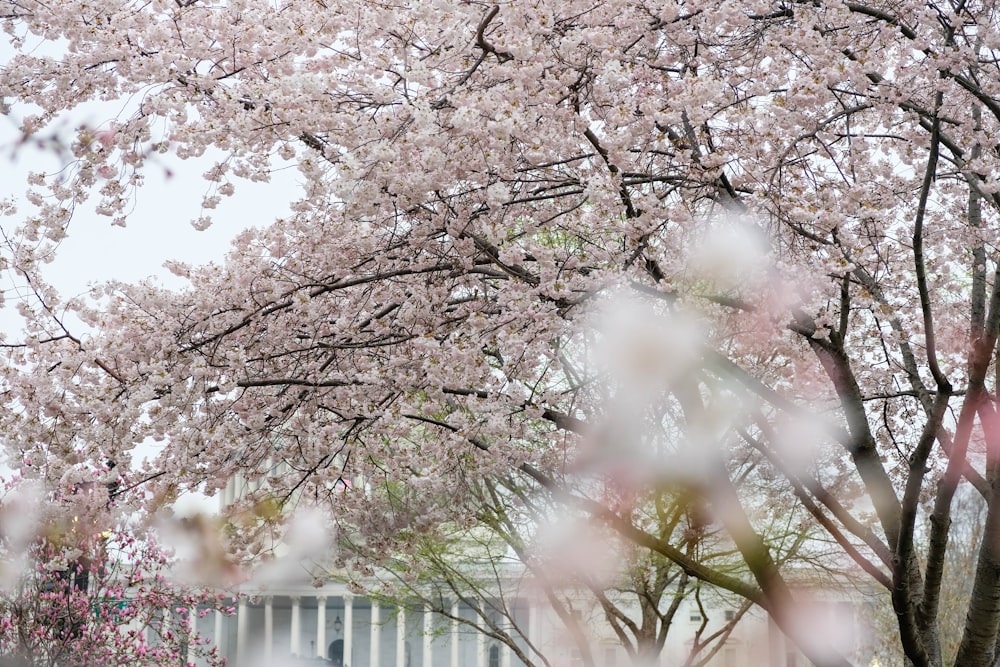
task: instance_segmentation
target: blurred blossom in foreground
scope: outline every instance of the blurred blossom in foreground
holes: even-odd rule
[[[814,655],[834,662],[841,656],[850,655],[858,645],[859,631],[850,605],[839,605],[820,599],[808,600],[806,595],[802,595],[797,601],[793,610],[788,615],[796,633],[803,643],[799,648]]]
[[[240,568],[231,556],[224,535],[222,518],[199,513],[188,517],[177,518],[160,514],[156,527],[164,542],[173,552],[177,561],[175,576],[181,585],[223,587],[235,584],[244,578]]]
[[[0,502],[0,541],[5,546],[3,557],[0,561],[0,590],[7,590],[16,585],[24,572],[29,567],[28,556],[29,549],[39,533],[39,509],[44,506],[42,488],[40,484],[30,482],[13,480],[4,483],[4,496]]]
[[[819,416],[813,417],[805,415],[789,415],[776,426],[772,448],[782,462],[787,471],[796,476],[806,474],[816,461],[820,445],[828,439],[826,427]]]
[[[545,578],[545,586],[572,587],[583,581],[603,588],[610,586],[620,579],[621,569],[626,563],[619,541],[590,521],[569,516],[555,518],[552,522],[538,531],[542,537],[534,555],[539,565],[538,570]]]
[[[718,290],[727,291],[759,284],[766,279],[767,271],[771,264],[770,247],[765,233],[752,219],[741,216],[726,216],[712,224],[701,241],[692,250],[688,266],[691,276],[708,281]]]
[[[272,585],[299,581],[318,566],[333,559],[334,535],[333,523],[321,509],[305,507],[296,510],[288,522],[280,548],[273,558],[258,565],[252,575],[254,583],[258,585]]]
[[[601,336],[595,360],[599,369],[610,375],[619,402],[646,405],[660,397],[662,391],[697,368],[701,361],[701,347],[706,335],[703,324],[693,316],[678,309],[668,315],[654,309],[653,303],[619,293],[611,297],[607,307],[601,312],[597,327]]]
[[[595,328],[599,333],[594,359],[597,369],[607,380],[607,396],[603,416],[584,445],[579,464],[584,468],[601,470],[626,485],[640,487],[666,478],[681,481],[701,481],[714,450],[699,438],[695,441],[679,431],[669,398],[670,392],[693,384],[695,371],[702,365],[706,331],[703,323],[693,315],[677,308],[667,314],[652,303],[621,294],[615,296],[600,316]]]

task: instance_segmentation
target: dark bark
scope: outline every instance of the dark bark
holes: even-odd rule
[[[898,544],[901,507],[892,482],[881,461],[867,417],[859,386],[850,366],[850,361],[842,347],[831,343],[825,343],[810,337],[809,342],[831,381],[838,395],[851,438],[847,446],[850,455],[874,507],[890,549],[896,551]]]
[[[994,478],[993,489],[987,513],[987,521],[976,569],[976,573],[963,636],[954,664],[964,667],[990,667],[994,666],[998,628],[1000,624],[1000,543],[1000,512],[997,501],[1000,497],[1000,481]]]
[[[710,471],[705,494],[715,507],[718,515],[764,595],[768,612],[782,630],[817,667],[846,667],[850,664],[829,647],[822,646],[821,638],[806,636],[801,625],[795,621],[796,605],[790,589],[760,534],[754,529],[722,458],[710,463]],[[692,383],[679,383],[674,391],[683,411],[689,434],[708,432],[708,419],[698,387]]]

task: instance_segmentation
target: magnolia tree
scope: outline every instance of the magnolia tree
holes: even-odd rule
[[[211,604],[214,600],[170,579],[171,558],[150,536],[135,532],[132,519],[117,517],[107,510],[108,495],[103,486],[77,484],[72,490],[51,491],[29,480],[16,479],[6,484],[0,506],[3,522],[0,592],[0,663],[14,667],[44,667],[98,665],[223,665],[215,649],[194,631],[199,605]]]
[[[5,2],[0,13],[15,54],[0,70],[0,84],[26,138],[48,135],[61,115],[90,100],[131,99],[118,116],[63,138],[73,159],[59,174],[29,174],[31,204],[7,259],[36,289],[23,346],[8,348],[6,446],[29,468],[44,462],[53,476],[79,460],[119,462],[161,504],[188,487],[216,491],[237,471],[257,490],[234,508],[249,517],[239,556],[261,553],[274,504],[303,498],[322,505],[373,553],[403,553],[442,526],[475,522],[469,495],[477,481],[516,471],[634,544],[668,558],[688,574],[760,605],[817,665],[845,665],[841,652],[798,622],[794,572],[780,560],[762,526],[772,501],[808,514],[826,536],[831,566],[856,569],[892,600],[902,649],[914,665],[993,665],[1000,626],[1000,456],[994,360],[1000,314],[997,250],[999,97],[997,15],[991,4],[919,2],[675,2],[543,0],[513,4],[304,1]],[[39,263],[69,231],[73,212],[88,206],[125,224],[132,197],[153,159],[164,152],[184,159],[209,155],[202,227],[219,201],[266,180],[278,165],[295,163],[302,187],[289,216],[240,235],[221,266],[171,266],[191,287],[172,292],[148,284],[107,286],[92,303],[62,302],[39,278]],[[944,654],[938,632],[953,497],[967,483],[983,496],[988,509],[958,649]],[[637,520],[638,502],[656,489],[698,495],[739,552],[746,575],[718,570]],[[132,452],[149,437],[165,442],[159,456],[140,466]],[[69,309],[86,324],[86,336],[57,319]],[[568,474],[604,483],[565,486]]]

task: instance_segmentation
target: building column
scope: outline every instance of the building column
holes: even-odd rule
[[[431,667],[432,663],[432,611],[430,606],[426,605],[423,612],[422,653],[422,667]]]
[[[371,640],[370,657],[370,667],[381,667],[379,662],[380,634],[381,625],[380,624],[380,609],[377,602],[371,601],[371,611],[370,636]]]
[[[405,650],[406,622],[406,618],[405,609],[401,608],[397,608],[397,616],[396,623],[397,627],[396,638],[396,667],[406,667]]]
[[[241,597],[238,602],[237,611],[237,643],[236,664],[241,665],[245,664],[246,652],[247,626],[247,610],[245,598]]]
[[[188,615],[186,620],[187,624],[187,642],[185,650],[185,660],[191,663],[195,663],[194,652],[195,646],[197,639],[197,624],[198,614],[197,605],[195,604],[188,607]]]
[[[225,650],[223,632],[223,612],[218,609],[215,610],[214,625],[214,639],[216,648],[220,656],[225,655]]]
[[[535,601],[531,601],[528,606],[529,620],[528,640],[530,646],[534,647],[536,654],[541,655],[542,628],[541,609],[541,605]]]
[[[450,667],[459,667],[459,624],[458,617],[460,609],[457,599],[452,606],[452,618],[453,616],[451,631],[451,646]]]
[[[477,667],[487,667],[487,657],[486,634],[480,630],[476,636],[476,663]],[[484,601],[481,597],[477,602],[479,606],[479,612],[480,618],[479,622],[488,627],[487,621],[482,617],[486,610]]]
[[[345,667],[350,667],[353,661],[352,655],[353,649],[353,596],[349,594],[344,596],[344,626],[343,649],[343,663]]]
[[[265,659],[267,664],[272,664],[273,650],[273,597],[269,596],[265,598],[264,615],[264,621],[265,625],[264,632],[264,649]]]
[[[316,651],[317,657],[326,658],[326,612],[327,596],[317,596],[317,644]]]
[[[511,606],[506,616],[503,618],[502,627],[503,632],[508,636],[511,641],[515,641],[519,631],[516,621],[515,607],[516,602]],[[507,642],[502,642],[500,649],[500,663],[501,667],[512,667],[512,650],[510,646]]]
[[[487,662],[488,648],[486,642],[486,636],[483,632],[478,632],[476,638],[476,656],[475,661],[476,667],[487,667]]]
[[[298,596],[291,596],[291,621],[290,652],[295,657],[301,657],[300,637],[301,633],[301,606],[300,608],[301,598]]]

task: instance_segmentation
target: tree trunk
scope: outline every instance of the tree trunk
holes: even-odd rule
[[[998,480],[994,476],[985,530],[977,564],[975,579],[963,636],[954,664],[964,667],[990,667],[994,665],[997,633],[1000,626],[1000,543],[1000,513],[997,509],[998,488]]]

